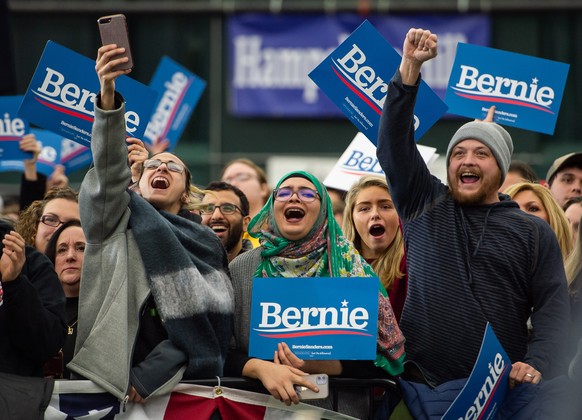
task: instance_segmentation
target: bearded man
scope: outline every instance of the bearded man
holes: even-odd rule
[[[419,370],[425,381],[432,385],[469,376],[479,352],[485,328],[488,321],[512,362],[510,386],[523,382],[536,384],[559,371],[562,360],[559,349],[565,347],[568,328],[568,299],[564,271],[557,239],[547,223],[520,210],[516,203],[497,191],[507,174],[513,148],[511,136],[503,127],[494,123],[476,121],[465,124],[452,137],[446,153],[448,186],[430,174],[415,146],[413,112],[420,81],[422,63],[437,56],[437,37],[428,30],[410,29],[404,42],[401,65],[389,85],[380,125],[377,155],[386,176],[396,209],[401,219],[407,252],[409,289],[400,324],[406,339],[407,356]],[[527,320],[531,317],[533,336],[528,336]]]

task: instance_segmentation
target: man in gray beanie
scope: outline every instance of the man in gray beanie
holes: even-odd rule
[[[401,65],[389,84],[379,131],[377,156],[386,176],[395,206],[401,220],[407,251],[407,263],[409,279],[406,303],[401,317],[400,326],[406,338],[407,357],[423,380],[433,385],[469,376],[479,353],[485,327],[488,321],[511,360],[510,388],[521,382],[537,384],[543,379],[564,371],[566,364],[558,351],[565,347],[568,330],[568,295],[560,250],[555,235],[547,223],[520,210],[517,204],[497,191],[507,173],[513,149],[511,137],[504,128],[492,122],[471,122],[464,125],[455,133],[447,149],[447,186],[431,174],[416,148],[414,140],[414,108],[420,81],[420,70],[423,63],[437,55],[437,36],[426,30],[412,28],[405,37]],[[529,340],[527,322],[531,316],[534,338]]]

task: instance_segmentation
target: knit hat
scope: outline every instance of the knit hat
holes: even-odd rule
[[[495,123],[490,122],[472,121],[461,126],[454,135],[448,146],[446,156],[446,166],[448,171],[451,153],[454,147],[459,143],[464,140],[472,139],[480,142],[487,146],[493,154],[501,171],[501,184],[504,181],[509,167],[513,150],[513,144],[510,134],[501,126]]]
[[[582,168],[582,152],[573,152],[560,157],[555,160],[551,166],[548,171],[545,179],[548,184],[551,185],[556,174],[563,169],[571,167],[578,167]]]

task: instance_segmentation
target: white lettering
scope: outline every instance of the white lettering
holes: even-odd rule
[[[165,90],[156,110],[146,128],[144,137],[148,138],[154,145],[166,131],[166,129],[174,112],[179,100],[187,86],[189,81],[187,76],[181,72],[177,72],[172,76],[171,80],[164,83]]]
[[[318,87],[308,76],[309,72],[323,61],[336,48],[332,47],[327,49],[312,47],[308,48],[290,47],[263,47],[263,37],[256,35],[241,35],[234,38],[233,87],[240,89],[303,89],[303,100],[307,103],[315,103],[318,98]],[[338,44],[343,40],[345,35],[341,34]]]
[[[365,329],[368,324],[369,314],[367,310],[361,307],[358,307],[350,311],[348,307],[343,307],[339,309],[332,307],[306,307],[300,308],[292,307],[288,307],[283,310],[280,304],[272,302],[261,302],[260,305],[262,309],[261,320],[258,328],[275,328],[282,327],[290,329],[315,327],[318,328],[338,328]]]
[[[377,76],[373,68],[369,66],[362,66],[366,61],[366,55],[356,44],[352,44],[352,49],[344,56],[337,60],[338,68],[345,76],[369,98],[381,108],[382,108],[386,98],[386,94],[388,87],[387,83],[381,78]]]
[[[5,113],[4,118],[0,120],[0,135],[9,136],[23,136],[25,132],[25,125],[23,120],[19,118],[15,118],[11,119],[9,113]]]
[[[488,367],[489,369],[489,374],[486,378],[478,394],[473,403],[466,412],[464,416],[459,418],[458,420],[471,420],[479,418],[481,413],[487,405],[489,399],[505,367],[505,363],[501,355],[498,352],[495,356],[493,363],[489,363]]]
[[[45,77],[41,85],[34,93],[39,96],[48,101],[79,112],[87,115],[94,116],[94,112],[87,109],[87,104],[94,104],[97,94],[81,88],[73,83],[65,83],[65,76],[61,73],[51,68],[47,67]],[[126,123],[126,130],[129,134],[135,132],[140,123],[139,115],[133,111],[127,111],[124,116]]]
[[[455,86],[458,90],[467,93],[474,91],[491,96],[501,97],[518,100],[539,105],[545,107],[549,107],[553,102],[555,95],[554,90],[547,86],[538,87],[538,78],[534,78],[529,85],[526,82],[488,74],[484,74],[480,75],[477,68],[464,65],[461,65],[461,74],[459,79]]]

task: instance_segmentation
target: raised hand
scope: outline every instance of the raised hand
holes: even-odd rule
[[[101,89],[101,100],[100,107],[104,110],[114,110],[115,79],[119,76],[129,74],[132,69],[114,71],[113,68],[117,65],[128,61],[128,57],[122,57],[117,59],[111,60],[111,58],[126,51],[124,48],[119,48],[114,44],[109,44],[99,48],[95,69],[99,78]]]
[[[142,172],[143,162],[148,159],[149,153],[144,144],[142,140],[135,138],[129,138],[125,140],[128,144],[128,158],[132,176],[132,182],[137,182],[140,177]]]
[[[0,268],[1,280],[4,282],[12,281],[19,277],[25,262],[25,242],[22,236],[15,231],[11,231],[2,238],[3,247],[1,256],[0,257]]]
[[[419,29],[415,28],[411,28],[405,38],[403,48],[403,58],[416,61],[422,63],[437,56],[437,35],[432,33],[428,30]]]

